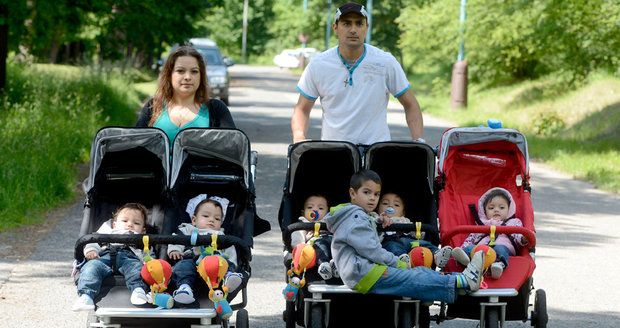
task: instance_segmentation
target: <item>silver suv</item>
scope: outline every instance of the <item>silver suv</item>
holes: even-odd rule
[[[212,39],[204,38],[193,38],[188,41],[197,51],[201,53],[206,63],[207,74],[209,87],[209,92],[210,96],[219,98],[227,105],[229,105],[229,85],[230,79],[227,67],[234,64],[229,58],[222,56],[220,50]]]

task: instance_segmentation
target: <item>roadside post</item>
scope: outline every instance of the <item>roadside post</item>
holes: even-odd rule
[[[465,60],[464,39],[466,12],[466,6],[467,0],[461,0],[460,13],[460,42],[459,51],[456,63],[453,65],[451,81],[451,106],[453,109],[460,108],[467,108],[467,92],[468,76],[467,61]]]

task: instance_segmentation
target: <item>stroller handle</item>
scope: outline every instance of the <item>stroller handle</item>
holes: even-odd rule
[[[283,232],[283,240],[285,247],[288,251],[292,251],[291,242],[291,234],[296,231],[303,230],[314,230],[314,223],[297,222],[289,225]],[[413,223],[399,223],[397,224],[393,224],[387,227],[377,226],[378,232],[392,231],[399,232],[409,232],[416,231],[416,225]],[[432,233],[437,233],[437,228],[430,224],[423,223],[421,226],[421,231]],[[320,230],[324,231],[328,230],[325,222],[319,222],[320,226]]]
[[[93,243],[117,243],[135,246],[141,250],[144,246],[142,239],[144,234],[88,234],[80,237],[76,242],[75,247],[74,258],[80,263],[84,258],[83,250],[86,244]],[[241,239],[234,236],[222,235],[218,235],[217,242],[220,250],[235,245],[238,253],[237,255],[240,260],[250,262],[251,260],[251,252],[249,246]],[[181,235],[149,235],[149,243],[153,245],[158,244],[174,244],[192,246],[191,236]],[[199,235],[194,246],[207,246],[211,245],[211,235]]]
[[[481,233],[490,234],[491,230],[491,226],[467,225],[461,225],[449,230],[441,235],[441,245],[448,245],[451,238],[458,234]],[[496,226],[496,235],[503,234],[521,234],[528,240],[528,244],[524,246],[530,249],[534,249],[536,245],[536,237],[533,231],[523,227],[513,226]]]

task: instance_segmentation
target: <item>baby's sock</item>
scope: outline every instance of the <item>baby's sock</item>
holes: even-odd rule
[[[455,275],[456,284],[456,288],[459,289],[468,289],[469,287],[467,280],[464,275],[459,273]]]

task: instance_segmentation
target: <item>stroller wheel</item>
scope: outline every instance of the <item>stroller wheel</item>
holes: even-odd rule
[[[325,328],[324,313],[324,311],[323,304],[319,303],[315,303],[311,305],[311,307],[310,322],[308,326],[308,328]]]
[[[545,328],[548,321],[548,317],[546,303],[546,294],[544,290],[538,289],[535,294],[534,310],[531,314],[531,325],[536,328]]]
[[[235,328],[248,328],[249,326],[249,318],[248,311],[244,309],[240,309],[237,311],[236,318],[236,324]]]

